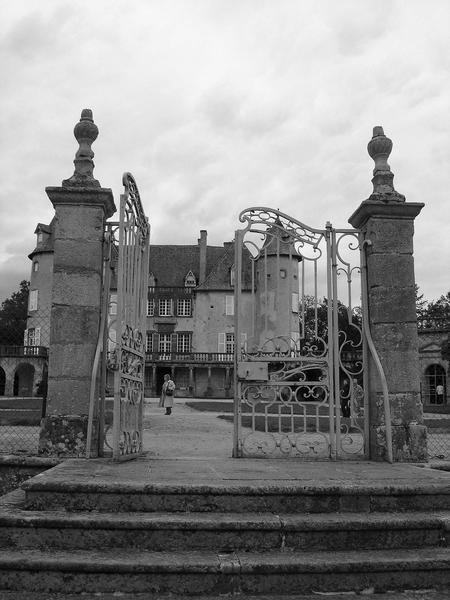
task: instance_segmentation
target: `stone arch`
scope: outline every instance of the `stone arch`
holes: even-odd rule
[[[445,403],[446,399],[447,384],[446,379],[446,372],[444,367],[437,363],[433,363],[425,368],[425,379],[426,391],[428,398],[428,402],[431,404],[436,404],[439,402]],[[443,399],[439,401],[436,389],[440,385],[444,387]]]
[[[6,379],[6,374],[3,368],[0,365],[0,396],[4,396],[5,395]]]
[[[26,363],[20,363],[17,367],[14,376],[13,396],[19,396],[30,397],[34,395],[34,388],[35,368],[32,364]]]

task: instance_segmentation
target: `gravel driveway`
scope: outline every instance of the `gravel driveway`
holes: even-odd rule
[[[197,411],[185,405],[189,400],[176,398],[174,407],[171,415],[164,415],[164,409],[158,407],[158,399],[146,400],[144,415],[144,448],[151,456],[161,458],[231,458],[233,437],[233,427],[231,423],[217,417],[222,413]]]

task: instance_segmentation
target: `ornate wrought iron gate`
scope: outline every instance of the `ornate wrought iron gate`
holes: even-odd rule
[[[107,222],[105,233],[102,314],[96,355],[92,374],[87,456],[91,455],[93,435],[94,414],[98,419],[98,454],[103,457],[105,445],[111,451],[115,460],[125,460],[137,457],[142,451],[146,312],[148,288],[148,269],[150,226],[143,210],[136,182],[130,173],[124,173],[123,178],[124,192],[120,199],[120,222]]]
[[[235,280],[235,405],[234,456],[325,458],[366,458],[366,422],[367,406],[364,364],[367,352],[363,333],[361,308],[352,306],[352,296],[362,296],[360,270],[360,240],[356,229],[335,229],[328,223],[324,229],[314,229],[276,210],[268,208],[249,208],[241,213],[240,220],[246,226],[236,232]]]
[[[148,286],[149,237],[150,229],[143,210],[136,182],[130,173],[124,173],[123,180],[125,191],[120,200],[119,246],[117,276],[117,303],[113,427],[113,459],[118,460],[133,458],[142,453],[142,430],[144,394],[145,326]]]

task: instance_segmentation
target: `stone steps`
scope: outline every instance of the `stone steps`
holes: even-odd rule
[[[144,600],[194,598],[215,600],[219,598],[285,600],[321,594],[432,588],[450,588],[450,480],[447,474],[417,468],[389,467],[388,480],[378,465],[363,468],[343,465],[321,466],[321,478],[312,479],[312,466],[301,467],[310,479],[297,475],[298,466],[282,463],[219,463],[195,462],[154,463],[139,462],[119,465],[104,461],[69,461],[26,482],[21,489],[0,499],[0,600],[4,591],[19,594],[29,589],[52,598],[55,594],[99,594],[127,594]]]
[[[27,510],[48,510],[122,512],[252,512],[293,513],[360,512],[450,511],[450,484],[430,484],[427,488],[401,485],[393,487],[359,485],[292,485],[271,483],[266,485],[206,484],[164,484],[110,483],[105,487],[93,482],[51,481],[42,474],[22,484],[26,494],[25,506]]]
[[[0,512],[0,548],[81,549],[104,548],[108,547],[158,551],[187,550],[251,551],[284,550],[303,552],[329,550],[409,548],[446,545],[450,525],[450,511],[437,514],[426,512],[394,513],[326,513],[302,514],[246,513],[126,513],[43,511],[23,511],[24,493],[19,490],[5,497]]]
[[[373,589],[368,588],[362,591],[362,596],[358,593],[350,591],[339,593],[323,593],[313,592],[309,594],[297,593],[287,595],[278,593],[258,595],[248,594],[243,595],[238,593],[206,595],[188,595],[189,600],[321,600],[350,600],[368,596],[380,600],[448,600],[449,596],[446,590],[436,590],[423,588],[419,590],[406,590],[393,592],[379,593],[372,597]],[[34,592],[31,597],[29,592],[15,591],[1,591],[1,600],[51,600],[186,600],[186,594],[180,595],[139,592],[132,593],[120,592],[85,592],[81,594],[44,592]]]
[[[186,595],[225,594],[286,594],[352,590],[357,591],[373,587],[380,590],[434,587],[438,581],[440,586],[450,585],[450,548],[434,548],[382,551],[324,552],[297,553],[276,551],[252,553],[180,552],[155,552],[135,551],[124,553],[122,549],[87,551],[42,551],[29,549],[0,551],[0,589],[17,590],[29,589],[39,592],[69,591],[73,593],[125,591],[129,593],[139,592]]]

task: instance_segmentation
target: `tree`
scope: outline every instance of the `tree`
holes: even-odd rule
[[[442,295],[439,299],[427,303],[426,307],[418,317],[420,319],[422,328],[449,329],[450,327],[450,290],[446,295]]]
[[[424,294],[420,292],[420,288],[416,283],[415,285],[415,289],[416,311],[417,317],[420,321],[422,319],[426,309],[428,303],[426,299],[424,298]]]
[[[308,340],[321,339],[326,340],[328,336],[328,299],[324,298],[316,303],[313,296],[306,295],[304,298],[304,306],[300,305],[299,315],[301,325],[304,319],[304,337]],[[337,308],[339,339],[339,344],[343,350],[350,351],[360,345],[361,341],[361,336],[362,316],[360,307],[353,308],[350,316],[347,308],[339,299],[337,303]],[[317,336],[316,333],[316,325],[317,327]]]
[[[10,297],[2,302],[0,310],[0,345],[23,345],[23,338],[26,327],[28,306],[29,282],[25,280],[22,280],[18,291],[13,293]]]

